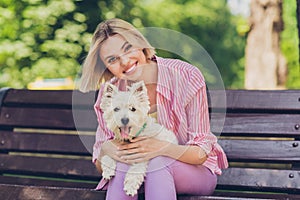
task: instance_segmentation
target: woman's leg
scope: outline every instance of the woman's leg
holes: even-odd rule
[[[191,165],[177,161],[171,166],[172,173],[173,175],[176,188],[177,194],[181,194],[204,195],[210,195],[214,192],[217,182],[217,175],[213,174],[208,168],[202,165]]]
[[[159,199],[165,199],[167,200],[172,199],[176,199],[176,194],[186,194],[203,195],[207,195],[212,194],[216,186],[217,180],[216,175],[212,174],[209,169],[203,166],[199,166],[191,165],[177,161],[173,159],[165,157],[158,157],[151,160],[149,164],[145,181],[145,196],[146,200]]]
[[[122,163],[118,162],[117,164],[116,173],[114,177],[109,181],[107,190],[106,199],[107,200],[136,200],[138,199],[138,195],[133,196],[133,197],[126,195],[126,194],[123,188],[124,188],[124,181],[127,170],[128,172],[129,165]]]
[[[152,200],[156,199],[163,200],[176,200],[176,190],[172,172],[169,168],[174,161],[174,160],[167,157],[164,157],[161,156],[154,158],[149,161],[146,175],[144,184],[145,196],[145,200]]]

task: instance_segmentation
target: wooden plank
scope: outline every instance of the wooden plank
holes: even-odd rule
[[[16,89],[12,89],[10,90],[9,90],[4,101],[5,104],[49,104],[64,105],[68,105],[70,106],[72,102],[72,91],[68,90],[36,90]]]
[[[74,90],[72,93],[72,105],[76,107],[84,107],[93,108],[94,104],[95,104],[98,93],[97,91],[92,91],[85,93],[83,93],[77,90]]]
[[[228,109],[249,109],[280,110],[287,110],[300,111],[300,90],[226,90],[226,104]],[[212,90],[208,93],[215,98],[212,98],[212,104],[216,107],[223,104],[218,103],[218,100],[223,99],[222,94],[223,96],[224,91]]]
[[[2,107],[0,115],[0,125],[19,127],[37,128],[54,129],[58,129],[75,130],[75,128],[96,130],[97,124],[96,116],[94,111],[88,110],[82,110],[74,111],[74,115],[76,120],[74,121],[73,117],[73,113],[71,109],[64,109],[30,108],[22,108]]]
[[[294,110],[300,110],[300,90],[274,90],[276,91],[268,90],[264,91],[250,90],[227,90],[225,91],[227,102],[227,108],[234,109],[264,109],[287,110],[287,109]],[[20,104],[24,103],[29,104],[49,104],[72,105],[74,102],[79,105],[93,105],[93,102],[95,102],[95,92],[86,93],[82,93],[78,91],[64,90],[26,90],[10,89],[5,99],[5,103],[16,103]],[[215,106],[219,105],[217,102],[218,100],[223,98],[224,91],[210,90],[209,92],[212,97],[213,95],[213,105]]]
[[[46,200],[54,200],[52,199],[61,200],[74,200],[79,199],[100,200],[104,200],[105,198],[105,192],[101,191],[92,190],[84,189],[77,189],[49,187],[22,186],[16,185],[12,185],[0,184],[0,193],[1,199],[10,200],[20,199],[25,200],[41,199]]]
[[[97,117],[94,110],[92,109],[87,110],[77,109],[73,109],[72,111],[74,123],[77,130],[81,130],[85,131],[87,130],[91,131],[96,132],[97,126],[98,126]]]
[[[280,137],[284,137],[288,136],[295,137],[300,137],[300,128],[297,129],[297,125],[300,125],[300,114],[267,114],[269,113],[263,114],[255,113],[251,114],[231,113],[227,113],[222,132],[223,135],[247,135],[251,136],[256,133],[258,136],[263,134],[268,135],[276,135]],[[219,128],[220,121],[218,121],[218,115],[213,115],[217,117],[212,122],[211,127],[214,132],[214,128]]]
[[[100,179],[100,176],[91,160],[64,158],[42,157],[26,156],[10,155],[0,154],[0,172],[14,174],[34,175],[54,177],[66,177],[82,179],[96,180]]]
[[[60,129],[58,128],[67,129],[74,129],[75,127],[72,116],[71,110],[65,109],[47,109],[25,108],[15,108],[3,107],[1,110],[0,125],[7,125],[23,127],[28,127],[39,128],[39,127]]]
[[[58,180],[46,179],[46,176],[44,179],[38,178],[30,178],[22,177],[22,178],[10,176],[0,176],[0,183],[2,184],[21,185],[40,186],[56,187],[73,188],[80,188],[93,189],[97,187],[98,182],[93,183],[85,182],[77,180],[78,181],[68,179],[64,180]]]
[[[276,91],[268,90],[227,90],[225,91],[227,102],[227,108],[238,109],[264,109],[287,110],[287,109],[294,110],[300,110],[300,90],[274,90]],[[29,104],[49,104],[72,105],[74,102],[79,105],[93,105],[93,102],[95,102],[95,92],[86,93],[82,93],[78,91],[66,90],[36,90],[14,89],[10,89],[8,92],[4,102],[7,103],[16,103],[20,104],[24,103]],[[210,90],[209,92],[212,97],[214,107],[218,105],[218,100],[223,98],[224,91]]]
[[[209,196],[184,196],[182,195],[178,196],[178,200],[272,200],[293,200],[300,199],[299,195],[284,194],[276,193],[257,193],[251,192],[233,191],[225,191],[223,192],[215,192],[213,195]]]
[[[286,170],[266,169],[244,168],[229,168],[224,170],[222,175],[218,179],[218,185],[222,187],[223,186],[228,189],[234,189],[239,188],[248,189],[248,191],[256,190],[263,191],[275,191],[279,192],[280,190],[293,192],[294,193],[300,194],[300,171],[292,170]]]
[[[26,186],[14,185],[0,184],[0,195],[3,199],[8,200],[13,200],[17,199],[28,200],[36,199],[51,200],[55,199],[58,200],[86,199],[93,200],[104,200],[106,196],[106,192],[104,191],[89,190],[85,189],[46,187]],[[237,193],[239,194],[229,194],[229,196],[221,196],[221,194],[214,196],[194,196],[178,195],[178,200],[248,200],[252,199],[259,200],[273,199],[282,200],[299,199],[299,196],[295,195],[279,194],[243,194]],[[140,194],[138,199],[143,200],[144,198],[143,194]]]
[[[60,134],[56,134],[24,132],[20,132],[2,131],[0,129],[0,151],[8,152],[9,151],[14,151],[18,152],[19,151],[23,152],[46,153],[66,154],[77,155],[91,155],[90,153],[95,140],[95,136],[91,135],[82,135]]]
[[[58,105],[63,106],[61,105],[72,107],[70,106],[93,107],[94,104],[96,92],[94,91],[86,93],[83,93],[77,90],[36,90],[16,89],[10,89],[8,92],[4,101],[4,105],[30,105],[28,104],[37,105]]]
[[[300,162],[300,141],[283,141],[277,140],[273,141],[267,140],[219,140],[219,143],[223,148],[229,160],[239,161],[244,162],[249,160],[254,161],[268,161],[287,162],[291,163]]]

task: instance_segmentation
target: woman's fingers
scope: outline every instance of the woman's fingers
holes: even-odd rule
[[[146,153],[137,153],[139,154],[135,154],[125,155],[120,158],[120,159],[129,164],[134,164],[142,162],[144,162],[150,159],[148,156],[150,154]]]
[[[143,145],[141,141],[136,141],[138,142],[125,143],[119,146],[118,145],[118,150],[123,150],[132,149],[139,148]]]

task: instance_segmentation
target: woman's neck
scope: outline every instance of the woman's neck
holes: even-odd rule
[[[144,81],[146,85],[151,84],[156,84],[158,79],[158,67],[156,62],[152,61],[149,61],[151,62],[147,65],[143,66],[143,70],[141,75],[138,79],[137,81]]]

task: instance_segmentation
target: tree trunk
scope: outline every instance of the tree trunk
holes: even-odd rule
[[[245,89],[284,89],[287,75],[287,66],[286,61],[280,50],[280,33],[283,29],[282,10],[282,0],[251,0],[251,14],[249,19],[251,28],[247,38],[245,76]]]

